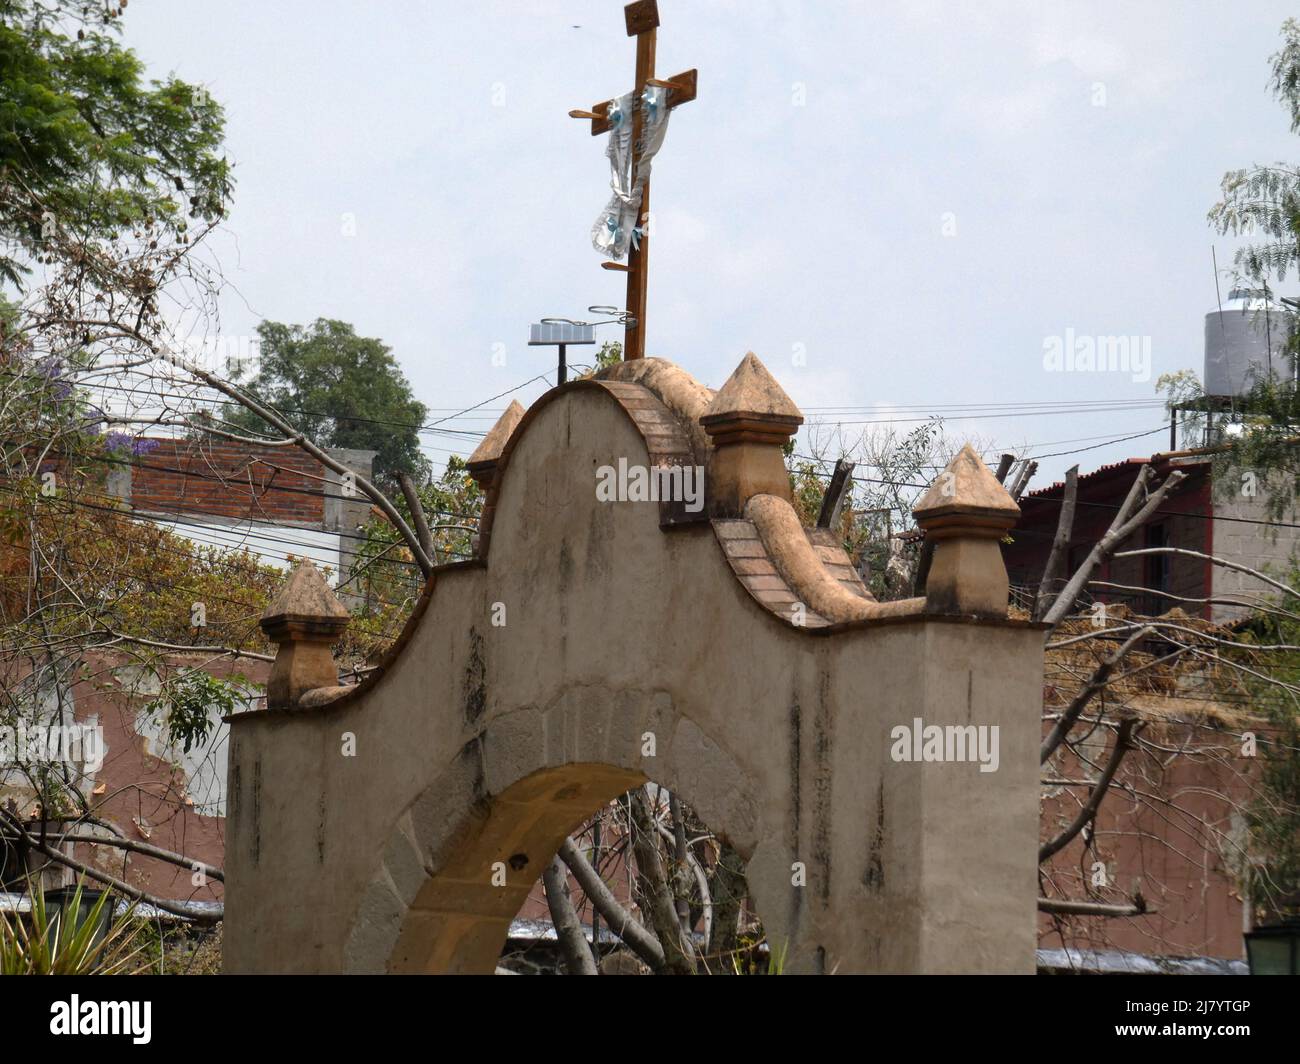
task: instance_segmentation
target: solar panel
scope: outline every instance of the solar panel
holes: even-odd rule
[[[595,344],[594,326],[560,322],[544,322],[530,325],[529,346],[567,344]]]

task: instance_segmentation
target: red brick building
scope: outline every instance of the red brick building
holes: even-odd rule
[[[1286,570],[1297,541],[1293,517],[1282,523],[1269,522],[1264,494],[1249,476],[1227,476],[1215,481],[1209,456],[1198,452],[1173,452],[1106,465],[1078,477],[1078,499],[1063,580],[1076,569],[1107,529],[1144,465],[1154,465],[1157,484],[1173,469],[1181,470],[1187,478],[1167,497],[1152,520],[1123,543],[1117,553],[1151,547],[1183,548],[1201,555],[1213,555],[1260,570]],[[1116,557],[1101,566],[1083,600],[1121,603],[1143,614],[1158,615],[1176,606],[1191,615],[1222,622],[1247,615],[1250,604],[1274,592],[1266,584],[1244,573],[1216,566],[1203,557],[1152,554],[1126,558]],[[1022,496],[1022,517],[1003,550],[1016,602],[1027,605],[1038,588],[1058,524],[1064,484],[1060,482]]]

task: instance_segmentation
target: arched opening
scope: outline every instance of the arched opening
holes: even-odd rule
[[[574,863],[557,867],[561,893],[567,894],[594,967],[605,971],[746,972],[766,967],[768,952],[745,884],[745,858],[730,846],[722,812],[698,809],[638,771],[604,764],[579,763],[538,770],[477,805],[459,825],[445,824],[446,806],[432,800],[412,808],[409,833],[418,839],[441,835],[424,867],[421,882],[403,913],[386,969],[392,972],[490,973],[501,967],[516,971],[568,971],[574,962],[556,952],[557,935],[542,879],[563,846]],[[581,864],[598,876],[616,905],[612,909],[582,884]],[[388,872],[395,880],[402,875],[390,849]],[[547,967],[537,961],[546,952],[560,961]],[[684,834],[685,860],[679,860],[678,834]],[[530,925],[535,932],[531,946],[521,941]]]
[[[538,876],[512,923],[496,970],[522,974],[756,974],[781,965],[781,951],[772,954],[748,891],[746,859],[683,798],[655,781],[642,782],[605,804],[570,833],[549,866]]]

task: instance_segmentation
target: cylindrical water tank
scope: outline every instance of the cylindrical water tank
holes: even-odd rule
[[[1278,303],[1267,300],[1264,291],[1234,288],[1222,308],[1205,315],[1204,389],[1208,396],[1222,397],[1245,396],[1253,386],[1271,373],[1276,376],[1288,376],[1289,370],[1285,353],[1289,317]]]

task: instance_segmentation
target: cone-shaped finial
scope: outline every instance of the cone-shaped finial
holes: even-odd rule
[[[1021,511],[971,445],[967,443],[934,482],[912,512],[934,551],[925,584],[926,612],[989,617],[1006,617],[1008,608],[1009,583],[999,541],[1015,524]]]
[[[1004,531],[1014,525],[1020,514],[1020,509],[971,444],[967,443],[934,482],[914,508],[913,514],[924,529],[958,524],[965,528],[986,527],[992,532]]]
[[[782,447],[804,421],[797,407],[754,354],[748,352],[698,420],[713,443],[706,483],[709,513],[716,517],[741,517],[747,502],[757,494],[772,494],[791,501],[788,473],[785,468]]]
[[[297,566],[275,599],[267,608],[259,622],[264,630],[287,621],[318,622],[326,626],[336,627],[340,624],[345,627],[349,619],[349,612],[338,599],[323,576],[310,560],[303,560]]]
[[[490,481],[496,465],[504,450],[505,445],[525,414],[525,410],[517,400],[512,400],[505,411],[469,458],[467,466],[471,475],[485,489]]]
[[[751,352],[746,354],[734,372],[717,393],[701,420],[701,424],[708,428],[729,420],[749,418],[775,423],[788,423],[792,430],[804,421],[801,412],[758,358]]]
[[[278,644],[277,654],[267,683],[267,705],[269,709],[293,709],[306,691],[338,685],[338,673],[330,647],[348,627],[349,613],[311,561],[304,560],[295,569],[275,600],[264,613],[259,623],[269,639]]]

